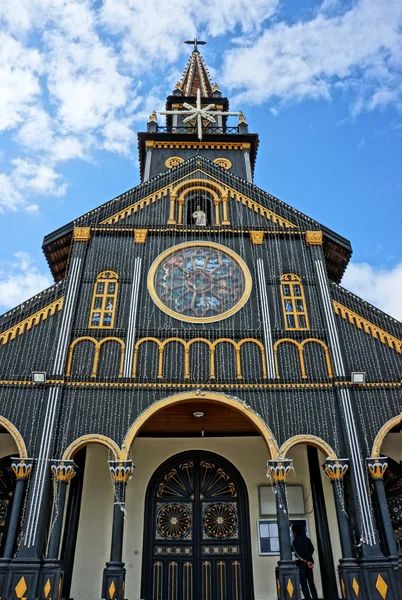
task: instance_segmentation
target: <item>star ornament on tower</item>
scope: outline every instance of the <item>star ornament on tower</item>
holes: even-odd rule
[[[197,98],[195,107],[185,102],[183,105],[184,110],[162,111],[158,113],[161,115],[188,115],[184,119],[184,123],[188,123],[194,120],[197,124],[198,137],[200,141],[202,140],[203,130],[203,119],[211,123],[216,123],[215,116],[240,116],[240,112],[225,112],[214,110],[216,108],[215,104],[210,104],[204,107],[201,104],[201,92],[199,88],[197,90]]]

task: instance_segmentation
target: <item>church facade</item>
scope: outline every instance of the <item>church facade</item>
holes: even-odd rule
[[[228,100],[211,80],[196,41],[188,63],[161,116],[152,113],[145,132],[138,134],[141,184],[47,235],[42,246],[56,284],[0,317],[0,598],[174,600],[300,600],[299,571],[292,554],[290,524],[297,522],[314,542],[314,575],[320,599],[399,600],[402,587],[402,324],[341,287],[340,283],[352,251],[348,240],[261,189],[253,183],[259,140],[241,112],[230,112]],[[229,125],[232,116],[239,118],[236,126]]]

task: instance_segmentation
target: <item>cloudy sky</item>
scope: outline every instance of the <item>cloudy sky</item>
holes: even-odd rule
[[[202,52],[214,78],[231,101],[231,108],[245,111],[251,130],[261,134],[255,183],[353,241],[354,257],[342,284],[394,316],[402,320],[402,251],[401,246],[402,202],[402,4],[400,0],[146,0],[0,0],[0,18],[0,313],[51,284],[51,278],[41,251],[42,239],[46,234],[139,183],[136,132],[143,130],[150,111],[161,109],[185,65],[189,50],[182,41],[195,36],[209,40]]]

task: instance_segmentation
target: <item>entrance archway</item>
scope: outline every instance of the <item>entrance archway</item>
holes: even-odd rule
[[[245,483],[238,470],[228,461],[215,453],[204,451],[189,451],[178,454],[164,462],[154,473],[147,488],[145,506],[142,587],[141,597],[145,600],[161,600],[166,597],[172,600],[197,600],[201,598],[211,600],[250,600],[254,598],[252,572],[248,497]]]

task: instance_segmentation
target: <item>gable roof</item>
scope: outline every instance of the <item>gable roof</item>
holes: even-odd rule
[[[262,190],[257,186],[223,169],[208,159],[200,155],[196,155],[175,167],[139,185],[81,216],[77,219],[45,237],[42,247],[52,273],[56,280],[61,280],[65,275],[74,227],[103,227],[107,220],[109,228],[114,216],[124,212],[137,203],[146,206],[148,198],[152,196],[162,196],[167,188],[176,182],[194,172],[201,171],[207,176],[216,179],[242,197],[249,198],[254,202],[276,215],[283,221],[292,224],[302,231],[313,230],[322,230],[324,239],[324,250],[329,278],[336,282],[340,281],[352,253],[352,249],[349,241],[272,195]],[[118,221],[111,226],[119,228]]]

